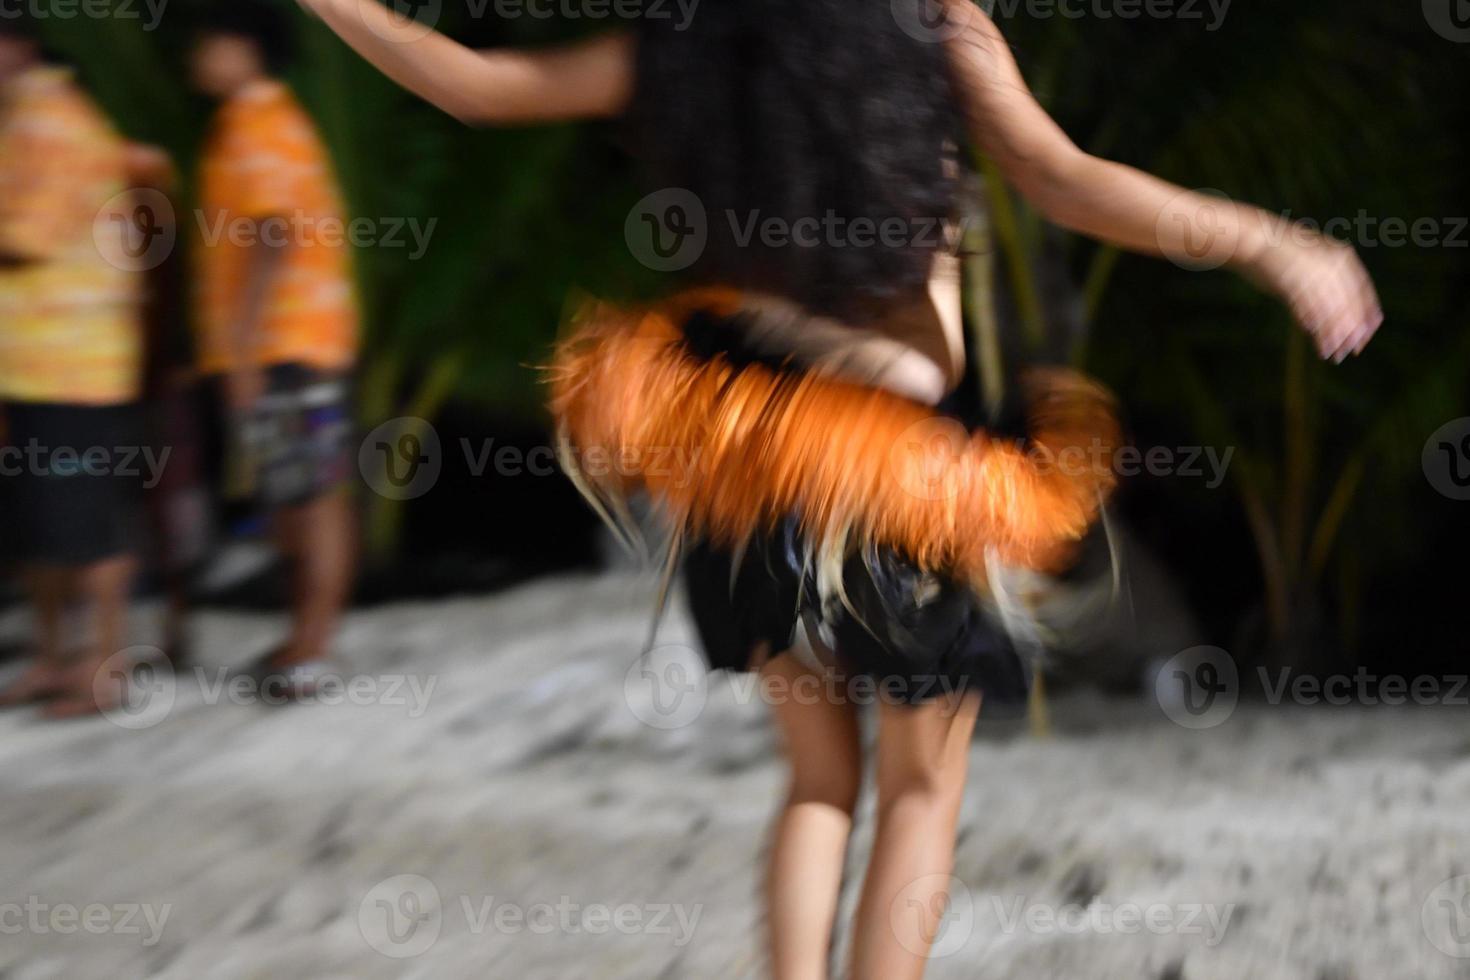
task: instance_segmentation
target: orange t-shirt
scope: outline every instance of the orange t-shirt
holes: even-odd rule
[[[264,80],[249,86],[220,108],[202,156],[197,232],[199,236],[198,316],[201,368],[209,373],[231,370],[243,359],[259,367],[292,362],[331,371],[349,368],[357,352],[359,321],[344,210],[327,153],[314,125],[284,84]],[[283,246],[270,291],[262,300],[261,316],[248,351],[236,351],[238,322],[247,304],[246,264],[258,242]]]
[[[19,264],[0,268],[0,398],[29,402],[101,405],[126,403],[140,396],[142,354],[140,277],[129,271],[125,219],[128,212],[126,144],[65,68],[39,67],[26,72],[7,86],[0,109],[0,251],[23,258]]]

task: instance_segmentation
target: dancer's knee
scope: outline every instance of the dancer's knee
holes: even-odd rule
[[[830,732],[822,738],[798,745],[791,753],[791,782],[786,798],[789,804],[825,804],[848,815],[857,810],[857,799],[863,789],[863,752],[856,730],[850,733]],[[806,735],[817,735],[811,729]]]
[[[907,759],[901,764],[880,765],[877,786],[879,814],[899,809],[913,811],[928,809],[944,810],[954,807],[963,794],[965,785],[965,770],[963,760],[947,759],[941,755],[931,758]]]
[[[862,782],[862,768],[860,756],[855,751],[849,756],[795,762],[792,767],[787,800],[787,806],[802,804],[822,804],[850,815],[856,810]]]

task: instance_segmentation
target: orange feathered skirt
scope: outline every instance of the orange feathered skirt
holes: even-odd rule
[[[1102,387],[1070,370],[1034,369],[1020,378],[1027,422],[1025,439],[1001,438],[899,395],[786,365],[763,363],[724,352],[695,351],[685,330],[692,317],[733,317],[739,296],[725,290],[699,290],[640,311],[593,305],[578,317],[547,373],[563,464],[598,511],[615,518],[631,494],[647,493],[693,550],[694,578],[704,577],[694,608],[708,647],[736,645],[712,660],[716,666],[747,667],[751,644],[784,651],[782,632],[802,609],[815,609],[840,639],[842,618],[860,620],[841,654],[864,672],[913,678],[915,668],[967,678],[962,647],[975,647],[972,634],[997,567],[1054,575],[1067,568],[1115,484],[1112,454],[1121,439],[1112,398]],[[965,608],[950,609],[942,628],[930,629],[920,613],[955,596]],[[766,617],[778,628],[753,630],[740,621]],[[746,586],[752,554],[766,567]]]

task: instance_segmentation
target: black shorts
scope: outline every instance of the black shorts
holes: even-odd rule
[[[99,406],[10,402],[4,406],[7,436],[0,464],[0,496],[5,510],[3,551],[5,558],[31,564],[78,566],[130,553],[141,539],[140,492],[143,484],[162,477],[153,471],[167,462],[155,453],[145,453],[140,414],[137,405]]]
[[[738,564],[733,553],[701,543],[686,553],[684,572],[687,595],[708,661],[714,670],[746,671],[754,668],[753,655],[762,650],[774,655],[791,649],[802,620],[832,649],[840,674],[868,678],[884,700],[917,704],[949,693],[982,692],[988,704],[1024,701],[1031,677],[1029,665],[970,588],[935,573],[921,571],[903,556],[888,549],[869,549],[849,555],[842,570],[843,595],[819,596],[815,577],[804,566],[805,549],[795,520],[788,518],[772,536],[747,546]]]
[[[1026,699],[1031,676],[1029,663],[972,588],[941,573],[924,571],[895,549],[855,546],[842,563],[841,590],[822,596],[807,557],[811,552],[794,517],[788,517],[765,539],[750,542],[740,556],[702,542],[685,552],[684,574],[688,599],[709,663],[714,670],[751,670],[758,650],[778,655],[790,649],[802,621],[830,646],[842,674],[868,678],[883,699],[916,704],[955,692],[981,692],[987,703],[1015,703]],[[760,362],[785,372],[802,370],[789,362],[774,363],[741,347],[741,333],[725,321],[700,314],[683,327],[691,354],[700,357],[724,356],[736,365]]]

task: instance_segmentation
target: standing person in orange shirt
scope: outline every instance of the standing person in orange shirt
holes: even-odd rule
[[[220,102],[201,158],[197,306],[201,369],[219,379],[227,414],[249,456],[254,494],[271,513],[279,545],[292,566],[294,628],[286,644],[262,661],[263,673],[290,675],[292,691],[306,689],[324,666],[335,625],[349,592],[353,574],[356,528],[347,483],[351,458],[350,376],[357,354],[359,317],[341,199],[326,151],[313,123],[284,84],[275,77],[284,52],[287,25],[265,0],[232,0],[215,4],[193,42],[191,72],[197,88]]]
[[[48,701],[48,715],[76,715],[115,705],[122,698],[121,672],[99,673],[124,647],[128,599],[135,568],[139,440],[137,409],[141,380],[141,281],[129,268],[127,222],[130,150],[69,69],[44,60],[29,17],[14,13],[0,20],[0,397],[9,438],[0,462],[8,493],[3,551],[18,562],[33,602],[36,659],[0,696],[3,705]],[[66,639],[65,611],[75,601],[91,611],[90,632],[76,649]]]

